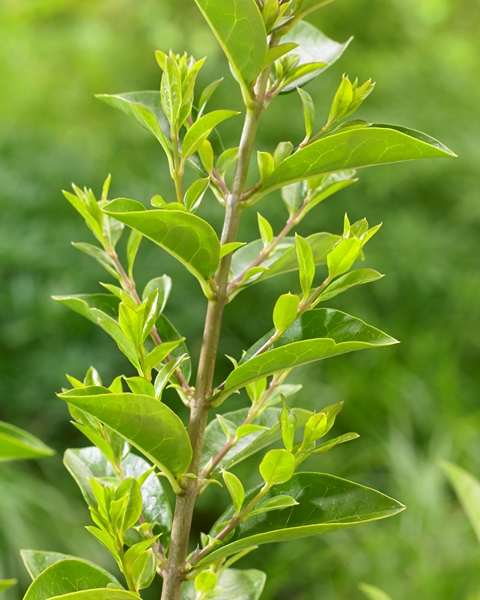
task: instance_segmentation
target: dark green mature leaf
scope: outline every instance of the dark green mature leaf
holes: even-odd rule
[[[339,132],[320,139],[304,147],[281,163],[267,180],[259,193],[260,197],[280,187],[311,177],[345,170],[418,159],[431,158],[454,157],[454,153],[435,139],[414,130],[388,125],[374,124],[369,127],[358,128]]]
[[[217,401],[258,378],[270,375],[278,371],[353,351],[370,348],[395,344],[397,340],[358,319],[340,311],[329,309],[316,309],[304,313],[275,343],[271,349],[255,357],[250,358],[271,336],[273,332],[267,334],[249,350],[238,367],[231,372],[226,381],[224,390],[220,395]]]
[[[49,567],[61,561],[68,560],[72,560],[84,563],[101,572],[114,583],[119,586],[122,586],[115,577],[102,568],[89,561],[65,554],[54,552],[31,550],[21,550],[20,553],[24,564],[32,580],[34,580]]]
[[[105,212],[131,227],[159,245],[176,258],[199,280],[202,285],[214,274],[219,264],[220,250],[220,243],[216,234],[210,224],[197,216],[183,211],[162,209],[146,210],[143,205],[133,200],[118,199],[106,205]]]
[[[95,478],[115,477],[115,473],[110,463],[105,458],[98,448],[93,447],[78,449],[68,449],[64,456],[64,464],[78,485],[87,503],[93,506],[97,504],[88,479]],[[168,499],[158,478],[155,474],[151,473],[141,487],[142,501],[142,513],[146,521],[150,523],[158,523],[158,532],[162,534],[161,541],[164,546],[168,545],[172,522],[172,513]],[[151,469],[151,465],[142,458],[130,453],[122,462],[125,478],[133,477],[137,479],[146,473]]]
[[[234,540],[210,554],[198,564],[203,567],[227,556],[247,548],[267,543],[291,540],[335,531],[363,523],[374,521],[395,515],[405,509],[403,505],[377,491],[349,481],[326,474],[316,473],[297,473],[287,483],[274,486],[265,497],[265,501],[280,495],[292,496],[299,504],[283,510],[264,513],[251,518],[237,528]],[[220,518],[217,523],[228,522],[231,518],[234,510],[232,505]],[[258,486],[247,493],[245,501],[250,501],[262,487]],[[211,531],[215,531],[216,524]]]
[[[319,297],[318,302],[329,300],[353,287],[376,281],[384,277],[385,276],[376,271],[371,269],[357,269],[340,277],[331,283]]]
[[[168,156],[169,154],[169,144],[167,140],[170,136],[170,130],[168,122],[162,110],[161,105],[160,93],[157,91],[142,91],[114,95],[102,94],[97,95],[96,97],[131,117],[145,128],[152,132],[160,143]]]
[[[263,572],[251,569],[247,570],[225,569],[220,575],[218,581],[218,585],[222,590],[219,594],[215,596],[215,600],[259,600],[265,584],[266,576]],[[183,586],[181,600],[194,600],[197,598],[193,581],[189,581]]]
[[[111,393],[108,389],[97,386],[93,386],[80,389],[74,389],[58,395],[60,398],[94,416],[125,438],[166,474],[181,475],[185,472],[191,461],[192,451],[188,435],[182,421],[171,409],[152,397],[127,393],[121,394]]]
[[[470,473],[454,464],[446,461],[442,461],[442,467],[455,491],[474,529],[480,542],[480,481]]]
[[[283,41],[297,44],[300,46],[291,51],[292,55],[298,55],[300,59],[298,65],[299,66],[311,63],[319,63],[319,68],[308,74],[294,80],[283,88],[281,92],[289,92],[305,84],[316,77],[339,59],[353,38],[351,38],[344,43],[338,43],[326,36],[313,25],[304,21],[300,21],[283,39]]]
[[[221,468],[226,469],[242,461],[271,444],[281,439],[280,420],[281,408],[271,407],[265,410],[259,418],[255,420],[255,424],[268,428],[268,430],[260,430],[252,432],[240,439],[234,447],[230,449],[216,467],[214,473],[219,472]],[[227,439],[218,420],[214,419],[207,427],[204,446],[201,461],[202,468],[207,464],[209,460],[217,455],[226,443]],[[242,409],[222,415],[237,428],[243,424],[248,413],[248,409]],[[311,412],[301,409],[294,409],[293,411],[297,418],[297,428],[303,427],[310,416]],[[284,395],[288,396],[296,391],[297,386],[286,386],[282,386]],[[287,390],[291,387],[295,389]]]
[[[295,249],[295,237],[286,237],[277,247],[271,257],[262,262],[262,265],[268,269],[249,278],[241,287],[249,286],[274,276],[297,270],[298,264]],[[242,275],[258,257],[263,248],[263,242],[259,239],[242,247],[233,254],[231,268],[231,279],[234,280]],[[337,242],[340,238],[336,235],[322,232],[314,234],[306,238],[312,250],[315,264],[318,265],[326,264],[327,260],[327,256]]]
[[[236,78],[243,87],[248,87],[256,78],[263,68],[267,54],[267,36],[262,18],[255,0],[195,0],[202,13],[215,35],[229,61]]]
[[[31,459],[40,458],[53,455],[54,451],[34,436],[21,429],[7,423],[0,421],[0,461]]]
[[[118,585],[118,581],[105,571],[98,568],[85,561],[74,559],[66,559],[55,563],[44,570],[32,583],[24,596],[24,600],[47,600],[54,597],[79,591],[100,588],[105,588],[110,584]]]
[[[7,590],[15,585],[16,585],[17,581],[16,579],[6,579],[4,580],[0,580],[0,592],[6,591]]]

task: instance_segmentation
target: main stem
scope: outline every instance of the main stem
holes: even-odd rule
[[[195,477],[186,478],[186,488],[183,493],[177,496],[167,565],[164,571],[164,579],[161,600],[180,600],[182,587],[185,576],[185,566],[194,508],[199,488],[197,479],[208,416],[208,399],[211,394],[222,321],[225,306],[228,300],[228,279],[231,261],[230,253],[222,259],[214,279],[217,294],[208,304],[194,397],[191,403],[189,434],[194,455],[188,472]],[[255,101],[248,107],[241,138],[237,165],[231,191],[226,199],[226,211],[221,240],[222,245],[236,240],[241,213],[240,200],[245,187],[259,120],[264,107],[264,99],[269,73],[268,68],[261,75],[257,85]]]

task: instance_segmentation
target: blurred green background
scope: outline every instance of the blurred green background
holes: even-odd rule
[[[388,275],[379,283],[353,291],[333,304],[403,340],[398,347],[337,358],[294,373],[290,381],[305,384],[295,402],[318,408],[334,401],[346,401],[336,431],[358,431],[361,439],[307,465],[381,489],[408,505],[408,511],[388,521],[298,543],[268,547],[244,560],[242,566],[260,566],[269,574],[264,600],[351,600],[362,597],[356,586],[361,580],[384,588],[396,600],[478,600],[480,591],[480,552],[472,530],[445,482],[437,461],[446,457],[480,475],[479,355],[480,351],[480,210],[478,178],[480,126],[479,114],[480,1],[471,0],[339,0],[310,17],[329,36],[344,42],[352,33],[356,38],[342,59],[308,88],[318,106],[319,126],[343,72],[364,81],[371,76],[378,86],[358,116],[368,120],[401,124],[428,132],[459,153],[456,161],[429,161],[362,171],[359,183],[319,207],[299,230],[304,235],[320,230],[341,231],[345,209],[353,221],[366,216],[370,223],[385,222],[381,232],[368,247],[366,264]],[[94,98],[94,94],[158,88],[160,72],[153,57],[156,48],[210,57],[200,75],[202,84],[225,75],[211,107],[239,108],[239,98],[224,59],[191,0],[2,0],[0,7],[0,263],[2,282],[0,293],[0,419],[28,429],[58,450],[57,457],[36,463],[0,466],[0,577],[20,577],[20,586],[8,594],[14,600],[28,583],[17,554],[20,547],[56,550],[91,557],[105,565],[106,556],[82,528],[90,519],[60,459],[64,448],[86,444],[69,422],[66,406],[54,396],[65,382],[65,371],[80,378],[93,363],[107,380],[130,369],[111,341],[91,324],[50,300],[52,294],[93,292],[108,275],[69,245],[71,241],[91,241],[81,221],[59,192],[73,182],[99,189],[107,173],[113,173],[112,196],[126,196],[145,202],[156,192],[169,197],[172,193],[160,147],[145,131]],[[167,311],[197,356],[205,304],[194,281],[156,248],[146,242],[141,250],[140,280],[166,272],[174,277],[174,289]],[[294,276],[250,289],[227,309],[222,352],[237,356],[265,331],[275,298],[287,286],[296,291]],[[303,139],[300,99],[294,94],[280,98],[266,113],[257,146],[271,151],[281,139]],[[225,503],[225,495],[211,493],[202,502],[195,528],[206,528]],[[271,196],[257,208],[279,228],[286,216],[280,198]],[[241,240],[257,238],[254,212],[242,222]],[[239,121],[222,127],[225,144],[236,145]],[[220,210],[211,196],[202,212],[219,222]],[[256,482],[256,466],[247,463],[242,472],[251,483]]]

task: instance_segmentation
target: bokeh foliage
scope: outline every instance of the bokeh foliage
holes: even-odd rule
[[[480,309],[479,196],[478,191],[480,83],[478,73],[480,6],[475,0],[338,0],[315,15],[315,23],[334,39],[356,37],[343,59],[307,90],[319,105],[325,99],[325,112],[343,71],[363,81],[371,77],[378,85],[358,116],[405,124],[437,136],[461,156],[457,161],[393,166],[362,173],[358,184],[343,192],[343,206],[328,200],[312,218],[323,219],[325,229],[341,232],[344,207],[354,221],[365,216],[372,224],[384,220],[384,228],[368,249],[367,264],[388,275],[381,283],[353,291],[335,306],[358,315],[402,340],[402,345],[382,352],[339,358],[309,369],[301,400],[317,407],[341,400],[347,401],[338,426],[361,433],[356,453],[339,450],[331,457],[318,457],[315,467],[384,490],[407,504],[409,511],[392,521],[286,547],[266,548],[268,581],[265,600],[343,600],[361,596],[356,584],[363,580],[385,589],[393,598],[466,599],[480,588],[478,548],[467,523],[447,487],[437,461],[446,457],[479,474],[480,468],[479,351]],[[107,381],[113,373],[129,369],[108,338],[81,318],[51,301],[49,295],[95,291],[103,273],[68,243],[86,239],[80,221],[59,192],[73,181],[99,189],[108,171],[113,174],[112,193],[147,202],[154,193],[173,194],[159,146],[148,135],[92,97],[94,93],[157,88],[160,75],[153,53],[156,48],[188,51],[198,58],[208,55],[201,81],[230,76],[216,43],[190,0],[142,1],[3,0],[0,9],[0,187],[2,214],[0,225],[1,313],[0,419],[25,427],[61,451],[68,444],[83,443],[69,424],[65,406],[54,397],[66,371],[79,378],[93,362]],[[12,555],[21,544],[88,556],[91,551],[80,528],[86,521],[84,511],[73,524],[76,494],[57,456],[14,477],[2,466],[0,570],[12,576]],[[161,266],[176,280],[170,303],[170,315],[196,354],[205,304],[187,276],[153,245],[143,244],[143,262],[153,267],[141,274],[144,280]],[[274,281],[244,292],[244,301],[227,309],[225,354],[237,354],[263,332],[279,289]],[[291,93],[265,114],[258,146],[271,151],[280,138],[302,139],[302,118],[299,98]],[[284,210],[280,201],[258,206],[273,224],[281,225]],[[215,97],[219,107],[240,108],[225,83]],[[240,239],[256,238],[254,215],[243,223]],[[14,522],[21,536],[6,536],[6,524]],[[292,550],[301,569],[286,569]],[[202,209],[220,214],[212,196]],[[224,124],[225,139],[239,127],[233,122]],[[315,226],[302,225],[302,236],[319,229]],[[203,506],[202,520],[212,519],[208,504]],[[74,549],[69,536],[79,530]],[[62,493],[45,492],[58,485]]]

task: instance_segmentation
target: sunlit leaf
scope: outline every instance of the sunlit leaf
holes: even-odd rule
[[[35,459],[53,455],[54,451],[34,436],[25,431],[5,422],[0,421],[0,461],[4,461],[30,459]]]

